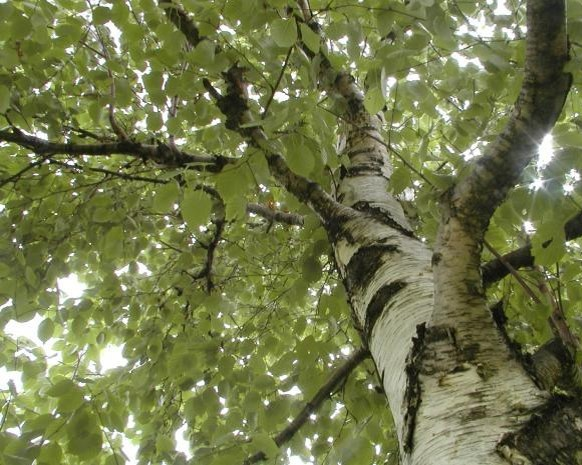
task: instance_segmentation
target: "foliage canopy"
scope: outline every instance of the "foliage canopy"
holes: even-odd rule
[[[179,1],[205,39],[192,46],[164,13],[169,4],[152,0],[18,0],[0,3],[0,227],[4,237],[0,249],[0,365],[21,375],[0,386],[0,464],[71,464],[120,465],[128,462],[123,450],[129,440],[139,446],[138,463],[236,464],[260,450],[277,463],[289,463],[288,453],[319,463],[382,464],[395,459],[390,417],[371,362],[359,366],[281,450],[272,438],[311,400],[332,373],[360,345],[325,232],[314,213],[273,179],[262,151],[230,127],[208,88],[225,95],[227,69],[242,69],[249,86],[250,110],[291,170],[332,192],[344,159],[341,154],[341,104],[317,88],[321,64],[313,55],[323,50],[334,68],[348,69],[365,90],[365,108],[371,113],[381,112],[394,167],[391,189],[415,221],[416,234],[430,243],[435,238],[439,197],[502,127],[520,90],[525,40],[523,2],[409,0],[309,1],[323,37],[300,20],[301,8],[284,0]],[[564,222],[582,208],[578,182],[582,170],[579,91],[572,88],[564,115],[553,131],[554,158],[531,167],[494,216],[486,238],[492,250],[503,254],[531,240],[538,268],[522,275],[531,288],[549,282],[547,293],[561,305],[572,322],[582,316],[579,246],[565,243]],[[513,336],[529,348],[549,339],[548,307],[532,300],[519,282],[510,278],[491,290],[492,301],[505,297]],[[582,42],[582,1],[569,1],[575,77],[580,63],[575,54]],[[59,279],[74,273],[86,287],[81,297],[68,298],[59,289]],[[107,347],[122,347],[126,365],[103,370],[101,354]],[[16,338],[6,329],[14,322],[37,322],[37,335]],[[176,452],[176,430],[190,443],[189,451]]]

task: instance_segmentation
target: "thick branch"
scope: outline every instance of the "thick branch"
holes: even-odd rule
[[[26,148],[39,155],[48,155],[63,154],[72,156],[121,155],[126,155],[153,161],[161,165],[172,167],[181,167],[190,166],[194,168],[212,172],[220,172],[226,164],[237,163],[238,159],[222,156],[211,156],[195,155],[182,151],[173,149],[161,142],[156,145],[146,144],[128,140],[113,142],[90,144],[64,143],[53,142],[26,134],[19,130],[6,131],[0,129],[0,141],[15,143],[20,146]]]
[[[247,103],[246,84],[243,75],[243,69],[234,64],[223,76],[227,85],[227,94],[221,95],[206,79],[202,82],[221,111],[226,117],[226,128],[237,131],[250,142],[264,151],[272,174],[287,190],[312,208],[325,221],[329,221],[337,215],[340,205],[319,186],[315,183],[291,171],[282,156],[274,152],[265,133],[256,124]],[[185,37],[190,44],[194,46],[206,38],[200,36],[197,26],[183,9],[172,0],[158,0],[159,7],[163,8],[168,18]]]
[[[289,441],[295,434],[307,421],[310,415],[318,409],[337,389],[357,366],[365,359],[369,357],[369,353],[367,349],[361,348],[356,351],[340,366],[333,372],[328,380],[306,404],[301,411],[291,422],[288,426],[276,435],[273,439],[278,447]],[[244,465],[250,465],[267,459],[266,455],[262,450],[245,460]]]
[[[494,211],[518,180],[524,168],[538,154],[538,147],[544,137],[552,128],[560,114],[571,84],[571,75],[563,72],[564,66],[569,59],[564,0],[528,0],[527,5],[527,43],[524,78],[520,95],[504,130],[489,147],[485,155],[476,160],[466,177],[462,178],[454,189],[451,199],[451,205],[462,223],[472,232],[483,234]]]
[[[283,156],[274,151],[274,147],[261,127],[257,125],[247,103],[246,83],[241,69],[235,64],[229,71],[222,74],[227,84],[227,93],[223,96],[214,88],[208,80],[204,80],[204,85],[221,111],[226,117],[226,127],[237,132],[255,146],[259,148],[264,152],[272,175],[291,193],[311,208],[326,222],[333,221],[345,207],[337,202],[318,184],[293,172],[288,166]]]

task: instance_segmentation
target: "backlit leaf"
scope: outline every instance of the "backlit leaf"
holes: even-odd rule
[[[273,21],[271,25],[271,31],[273,39],[278,46],[283,47],[290,47],[296,43],[297,39],[297,27],[295,21],[291,19],[278,19]]]

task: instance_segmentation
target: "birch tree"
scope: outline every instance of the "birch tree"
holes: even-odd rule
[[[582,464],[582,405],[580,398],[581,252],[575,239],[582,235],[580,103],[579,91],[582,3],[578,0],[460,1],[182,0],[16,0],[0,4],[0,227],[6,240],[0,244],[0,374],[0,463],[5,464],[295,464]],[[79,282],[76,295],[64,287],[66,276]]]

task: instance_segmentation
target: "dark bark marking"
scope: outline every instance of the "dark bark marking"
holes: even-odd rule
[[[382,166],[364,165],[355,165],[349,167],[344,170],[344,175],[341,179],[348,178],[355,178],[361,176],[368,176],[375,175],[382,176]]]
[[[582,437],[581,431],[582,417],[582,400],[577,397],[569,397],[561,395],[556,395],[547,401],[541,408],[537,410],[518,432],[506,434],[497,445],[497,452],[503,457],[507,459],[513,456],[526,458],[531,465],[573,465],[581,463]]]
[[[440,262],[442,258],[442,254],[437,252],[433,253],[433,254],[431,258],[431,264],[433,267],[438,265]]]
[[[406,406],[406,412],[404,416],[404,429],[403,450],[409,453],[413,450],[414,433],[416,422],[416,415],[422,401],[421,392],[421,383],[419,378],[426,341],[425,337],[427,334],[426,324],[422,323],[416,327],[416,336],[412,338],[412,346],[408,356],[405,369],[407,380],[404,396],[404,402]]]
[[[426,330],[426,335],[425,339],[426,343],[430,343],[437,342],[445,340],[449,340],[456,348],[457,346],[455,330],[447,326],[432,326]]]
[[[370,302],[366,311],[366,315],[364,327],[364,331],[365,341],[369,340],[373,329],[378,319],[382,314],[388,303],[398,292],[406,287],[408,283],[401,281],[395,281],[382,287],[375,293]]]
[[[458,347],[459,352],[462,357],[462,361],[467,362],[472,362],[476,360],[478,353],[480,349],[480,344],[476,343],[467,344],[462,346],[463,347]]]
[[[347,266],[347,282],[349,290],[359,289],[367,285],[382,264],[384,256],[388,253],[394,253],[399,251],[398,247],[392,244],[384,244],[379,243],[360,248],[351,258]]]
[[[324,227],[332,243],[337,243],[342,237],[350,244],[355,244],[356,240],[350,232],[345,230],[345,223],[351,219],[351,218],[341,214],[332,215],[324,221]]]
[[[488,413],[486,407],[482,405],[483,406],[476,406],[468,409],[462,416],[461,420],[468,423],[476,420],[487,417]]]
[[[373,207],[367,202],[358,202],[351,207],[360,212],[365,213],[369,215],[374,219],[396,230],[406,236],[414,238],[415,236],[413,231],[406,228],[401,225],[394,220],[386,211],[382,209],[377,207]]]

